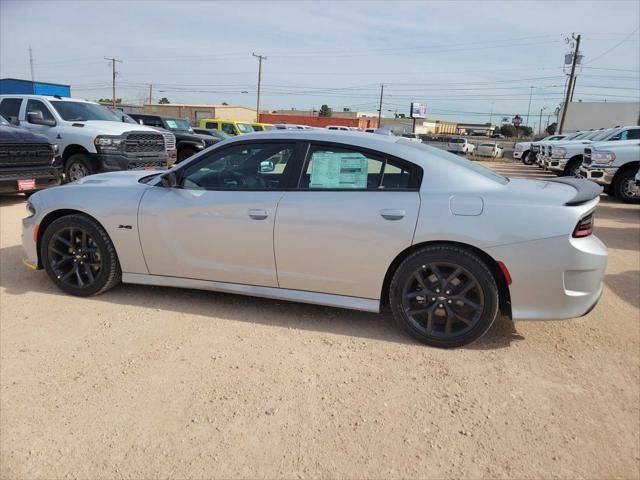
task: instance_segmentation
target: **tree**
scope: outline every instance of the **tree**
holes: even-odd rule
[[[166,97],[162,97],[159,101],[158,103],[161,104],[169,104],[170,102]]]
[[[222,102],[223,107],[224,106],[227,106],[229,104],[226,102]]]
[[[518,129],[520,130],[520,134],[524,136],[529,137],[533,135],[533,128],[528,126],[522,126]]]
[[[327,105],[325,104],[323,104],[320,109],[319,112],[319,117],[330,117],[332,116],[332,112],[331,108]]]
[[[97,101],[99,102],[97,103],[113,105],[111,104],[113,103],[111,98],[102,98]],[[122,99],[120,98],[116,98],[116,104],[120,104],[122,103]]]
[[[500,133],[506,137],[515,137],[517,133],[516,128],[511,124],[505,124],[500,127]]]
[[[549,135],[553,135],[555,132],[557,128],[557,123],[555,122],[546,127],[546,131]]]

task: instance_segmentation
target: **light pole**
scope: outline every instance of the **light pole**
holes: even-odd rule
[[[543,107],[540,109],[539,124],[539,134],[543,133],[542,132],[541,122],[542,120],[542,112],[548,107]]]

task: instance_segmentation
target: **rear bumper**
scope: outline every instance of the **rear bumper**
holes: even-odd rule
[[[0,169],[0,193],[33,192],[45,188],[61,184],[61,172],[59,168],[51,167],[52,168],[12,170],[8,170]],[[18,190],[18,180],[24,180],[26,179],[34,179],[36,183],[36,188],[32,190]]]
[[[510,288],[513,320],[531,319],[544,320],[574,318],[582,316],[592,309],[599,299],[603,289],[602,282],[607,262],[607,248],[595,235],[583,238],[575,238],[564,236],[492,248],[486,251],[494,258],[505,263],[512,277]]]
[[[580,177],[593,181],[598,184],[604,186],[609,186],[612,182],[615,175],[619,167],[600,166],[596,165],[586,166],[582,165],[579,170]]]

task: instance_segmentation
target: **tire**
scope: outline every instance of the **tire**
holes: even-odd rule
[[[188,148],[184,148],[179,151],[177,161],[176,163],[179,163],[185,160],[196,153],[195,150]]]
[[[100,294],[112,288],[121,281],[121,270],[114,246],[105,230],[98,222],[91,218],[83,215],[69,215],[60,218],[51,223],[46,229],[42,237],[40,249],[40,256],[42,264],[51,280],[62,290],[70,295],[85,297]]]
[[[570,160],[569,162],[566,166],[561,176],[575,177],[575,176],[579,169],[582,163],[582,159],[573,159],[575,160]]]
[[[429,246],[414,252],[403,261],[395,272],[390,286],[389,297],[394,319],[403,330],[418,341],[431,346],[443,348],[452,348],[466,345],[480,338],[491,326],[497,317],[498,309],[498,290],[495,279],[486,265],[478,256],[462,248],[451,246]],[[456,314],[465,316],[464,323]],[[459,270],[458,276],[452,276]]]
[[[88,157],[83,154],[74,154],[68,158],[65,164],[65,175],[68,182],[72,182],[84,177],[96,173]]]
[[[529,151],[525,151],[522,155],[521,159],[523,164],[527,165],[531,165],[533,162],[529,160],[530,158],[530,153]]]
[[[635,176],[636,170],[629,168],[620,173],[615,179],[611,192],[618,198],[625,203],[637,204],[640,203],[640,197],[634,195],[635,183]]]

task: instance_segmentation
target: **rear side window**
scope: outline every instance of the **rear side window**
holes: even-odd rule
[[[216,122],[206,122],[205,126],[207,129],[211,129],[218,130],[218,123]]]
[[[0,115],[4,117],[5,119],[10,120],[10,117],[14,117],[18,118],[21,104],[22,100],[18,98],[4,98],[0,103]]]
[[[330,146],[314,145],[310,149],[300,183],[300,189],[317,190],[398,190],[417,189],[419,185],[419,168],[404,162],[359,150]]]

